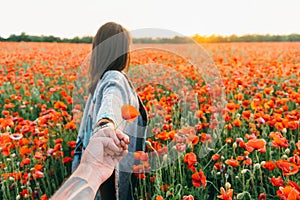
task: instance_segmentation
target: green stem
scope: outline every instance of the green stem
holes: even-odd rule
[[[214,187],[216,191],[220,192],[220,190],[213,184],[215,183],[211,183],[213,182],[207,180],[206,182],[210,184]]]
[[[221,147],[216,153],[217,155],[221,150],[222,152],[222,150],[226,145],[227,147],[227,143]],[[210,160],[207,164],[203,169],[203,171],[207,168],[212,161],[211,158]]]
[[[180,183],[183,183],[183,179],[182,176],[183,176],[181,168],[181,159],[179,156],[178,161],[179,172],[180,178]]]

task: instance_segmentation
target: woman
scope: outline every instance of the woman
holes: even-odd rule
[[[79,131],[72,168],[73,172],[78,166],[82,152],[86,147],[92,134],[103,126],[112,126],[119,129],[129,136],[130,142],[128,146],[128,155],[119,163],[111,177],[104,183],[100,186],[100,192],[97,196],[97,199],[121,199],[132,199],[131,183],[135,183],[135,180],[129,180],[132,178],[131,173],[132,167],[134,163],[133,152],[140,150],[144,150],[144,144],[147,120],[147,115],[144,107],[135,90],[124,72],[128,70],[130,57],[129,53],[130,49],[131,39],[127,30],[120,25],[112,22],[103,25],[98,31],[93,40],[91,61],[89,71],[89,96],[85,108]],[[131,123],[124,123],[121,113],[121,107],[127,103],[139,109],[140,115],[136,120]]]

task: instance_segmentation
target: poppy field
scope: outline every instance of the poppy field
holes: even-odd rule
[[[300,43],[229,43],[201,44],[213,61],[220,74],[224,90],[224,107],[221,112],[223,124],[216,137],[212,137],[210,130],[216,129],[218,121],[214,119],[215,108],[209,92],[210,88],[202,78],[205,74],[198,72],[194,66],[182,57],[166,51],[155,51],[149,48],[131,53],[129,76],[148,113],[147,140],[145,144],[145,152],[139,151],[134,153],[134,157],[138,164],[132,168],[138,184],[132,188],[135,199],[182,199],[186,200],[197,199],[271,199],[294,200],[300,199]],[[82,114],[83,105],[87,97],[87,90],[77,89],[78,71],[91,49],[90,44],[26,43],[0,42],[0,199],[48,199],[70,174],[79,119],[74,114]],[[198,153],[204,145],[210,148],[205,157]],[[74,96],[81,97],[81,105],[75,103]],[[152,79],[148,79],[149,72],[146,67],[151,68]],[[176,71],[180,76],[169,73],[171,69]],[[179,44],[179,50],[189,44]],[[154,62],[162,67],[153,66]]]

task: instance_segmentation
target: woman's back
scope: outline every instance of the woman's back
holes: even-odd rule
[[[92,129],[99,120],[106,118],[112,120],[116,127],[129,136],[130,140],[130,144],[128,147],[129,152],[127,156],[121,160],[115,172],[111,178],[106,181],[108,182],[102,185],[102,194],[105,197],[109,197],[109,199],[113,199],[111,192],[115,191],[118,197],[117,199],[131,199],[131,188],[130,183],[132,168],[135,162],[133,154],[135,151],[144,150],[144,145],[147,121],[147,117],[145,109],[132,86],[124,73],[116,70],[111,70],[106,72],[98,83],[93,96],[90,95],[86,104],[87,105],[85,109],[84,114],[78,135],[78,141],[81,140],[84,150],[92,134]],[[136,120],[130,123],[122,120],[121,107],[127,104],[139,109],[140,115]],[[80,156],[82,152],[75,152],[72,170],[75,170],[80,160]],[[108,190],[113,183],[115,186],[115,190]]]

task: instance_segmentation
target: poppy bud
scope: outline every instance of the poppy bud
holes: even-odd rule
[[[8,125],[6,128],[6,132],[7,132],[11,133],[11,129]]]
[[[288,147],[286,150],[285,148],[285,153],[288,154],[290,153],[290,149]]]
[[[163,157],[163,161],[167,161],[167,159],[168,157],[166,153]]]
[[[233,146],[233,149],[236,149],[237,147],[237,143],[235,141],[232,146]]]
[[[287,129],[285,128],[283,128],[282,131],[283,134],[286,134],[287,133]]]
[[[150,141],[145,141],[146,146],[152,147],[152,145]]]
[[[242,193],[237,194],[237,199],[243,199],[244,197],[244,192]]]
[[[228,179],[229,176],[226,172],[225,174],[225,178]]]
[[[226,190],[229,190],[231,188],[231,184],[228,182],[226,182],[225,185]]]
[[[257,163],[254,165],[254,169],[260,169],[261,167],[259,163]]]

